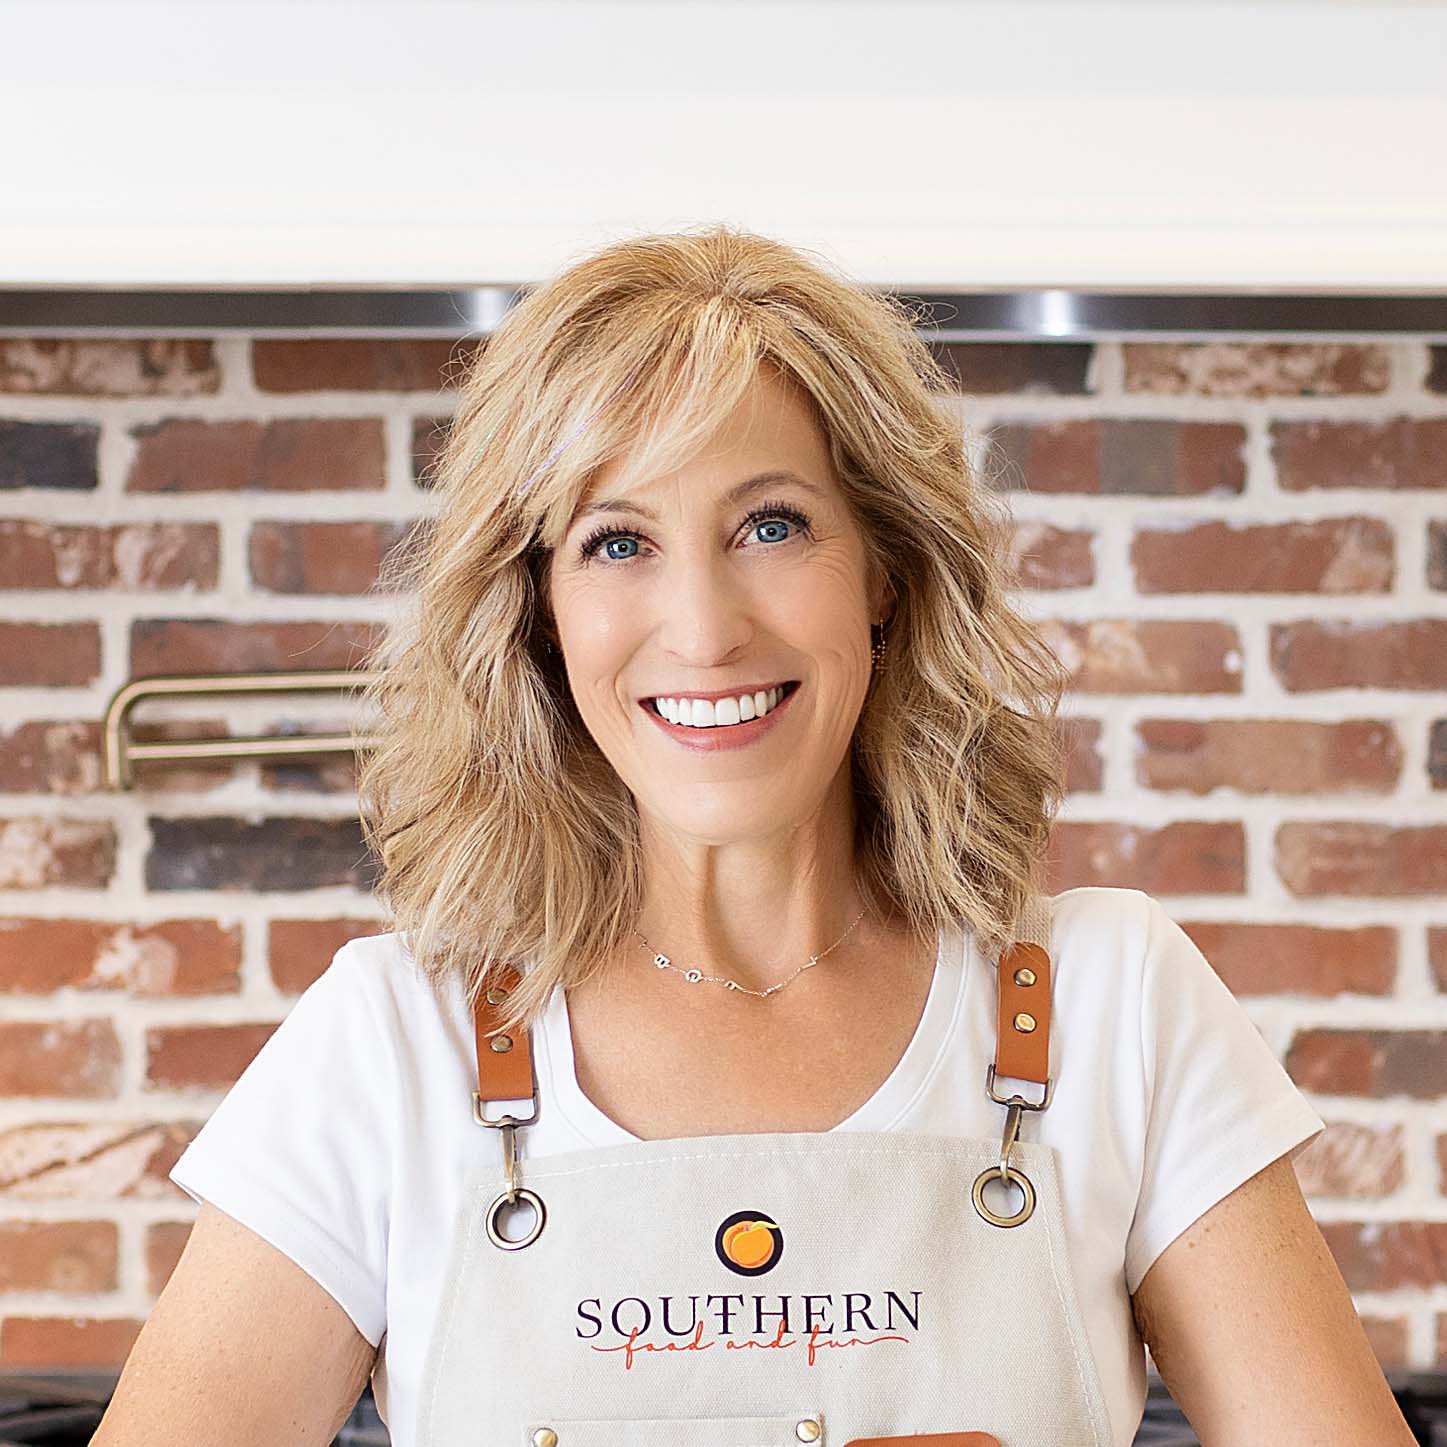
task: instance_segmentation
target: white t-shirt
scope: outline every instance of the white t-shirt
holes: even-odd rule
[[[194,1199],[210,1201],[277,1247],[330,1292],[381,1355],[373,1374],[374,1395],[396,1447],[412,1447],[417,1393],[464,1169],[484,1152],[502,1160],[499,1133],[473,1123],[476,1041],[459,982],[441,999],[393,933],[351,940],[299,999],[169,1173]],[[1145,1352],[1131,1317],[1129,1297],[1161,1251],[1205,1211],[1262,1168],[1325,1128],[1246,1013],[1186,934],[1151,896],[1137,890],[1089,886],[1055,896],[1051,1056],[1055,1090],[1048,1110],[1021,1114],[1020,1138],[1052,1144],[1059,1153],[1065,1222],[1081,1302],[1118,1447],[1129,1447],[1141,1420],[1146,1393]],[[935,973],[915,1035],[880,1089],[835,1130],[892,1130],[998,1139],[1005,1111],[985,1094],[985,1072],[995,1049],[996,975],[965,929],[945,930]],[[533,1037],[541,1119],[518,1133],[520,1162],[550,1153],[635,1139],[593,1105],[577,1086],[563,991],[556,989]]]

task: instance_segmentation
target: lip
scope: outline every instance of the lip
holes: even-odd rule
[[[729,726],[697,728],[671,723],[656,712],[647,700],[640,700],[640,707],[650,720],[668,736],[684,747],[697,752],[709,752],[746,747],[768,734],[776,722],[802,688],[801,682],[781,699],[780,703],[761,718]],[[661,695],[667,697],[731,697],[730,692],[717,695],[697,694]]]

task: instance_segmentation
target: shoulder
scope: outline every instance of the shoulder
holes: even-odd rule
[[[355,937],[337,949],[329,964],[311,988],[337,995],[348,994],[365,1001],[374,1010],[386,1012],[409,1011],[438,1006],[461,998],[460,986],[437,987],[418,966],[401,932],[393,930]]]
[[[1085,974],[1099,979],[1104,972],[1139,974],[1141,963],[1152,946],[1166,912],[1154,897],[1136,888],[1082,885],[1051,896],[1051,957],[1056,976],[1062,981]]]
[[[293,1003],[265,1048],[273,1054],[286,1050],[319,1070],[342,1069],[370,1085],[410,1078],[409,1061],[437,1053],[443,1036],[452,1034],[451,1021],[463,1004],[460,986],[452,992],[436,987],[417,966],[400,932],[390,931],[353,938],[336,949],[329,962]]]
[[[1122,1025],[1127,1018],[1139,1023],[1141,1048],[1148,1048],[1157,1029],[1163,1034],[1193,1019],[1199,1025],[1226,1026],[1227,1039],[1240,1039],[1244,1011],[1188,933],[1156,897],[1136,888],[1087,886],[1068,890],[1052,897],[1052,982],[1062,1003],[1075,1011],[1090,1010],[1092,998],[1108,997],[1113,1015]]]
[[[389,931],[352,939],[338,949],[329,965],[310,990],[322,992],[328,1002],[342,1002],[353,1028],[381,1038],[379,1044],[395,1062],[420,1061],[432,1063],[455,1054],[467,1055],[473,1050],[471,1017],[461,979],[435,983],[418,965],[401,932]]]

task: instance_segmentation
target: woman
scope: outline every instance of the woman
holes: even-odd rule
[[[1083,888],[1044,898],[1037,883],[1063,774],[1053,728],[1065,674],[1031,627],[1007,606],[1006,517],[974,481],[946,384],[903,308],[764,238],[719,227],[619,243],[573,266],[514,309],[471,366],[439,473],[436,523],[389,580],[414,603],[378,658],[380,737],[358,788],[396,930],[344,946],[255,1060],[171,1173],[202,1205],[189,1245],[134,1350],[99,1441],[327,1441],[371,1371],[394,1443],[752,1447],[932,1439],[941,1447],[1127,1444],[1141,1419],[1145,1340],[1204,1442],[1412,1441],[1297,1187],[1289,1156],[1323,1127],[1208,964],[1154,900],[1136,890]]]

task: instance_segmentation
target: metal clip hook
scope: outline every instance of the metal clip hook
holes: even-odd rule
[[[1010,1158],[1018,1137],[1020,1121],[1024,1110],[1042,1110],[1049,1105],[1053,1082],[1047,1079],[1043,1096],[1039,1102],[1031,1102],[1018,1094],[1003,1098],[994,1088],[995,1071],[992,1064],[987,1070],[987,1090],[990,1098],[1006,1106],[1007,1114],[1002,1135],[998,1167],[987,1167],[975,1180],[972,1197],[977,1210],[983,1219],[994,1225],[1007,1228],[1018,1226],[1033,1215],[1036,1199],[1033,1184],[1026,1173],[1010,1165]],[[983,1192],[987,1182],[995,1179],[1018,1186],[1023,1196],[1022,1208],[1012,1216],[1004,1216],[992,1210],[985,1202]]]
[[[502,1149],[507,1202],[511,1205],[516,1203],[518,1193],[517,1164],[515,1145],[515,1123],[508,1118],[501,1123]]]
[[[1010,1165],[1009,1157],[1017,1138],[1022,1106],[1012,1102],[1007,1107],[1007,1116],[1002,1138],[1000,1157],[1000,1179],[1007,1179]]]

